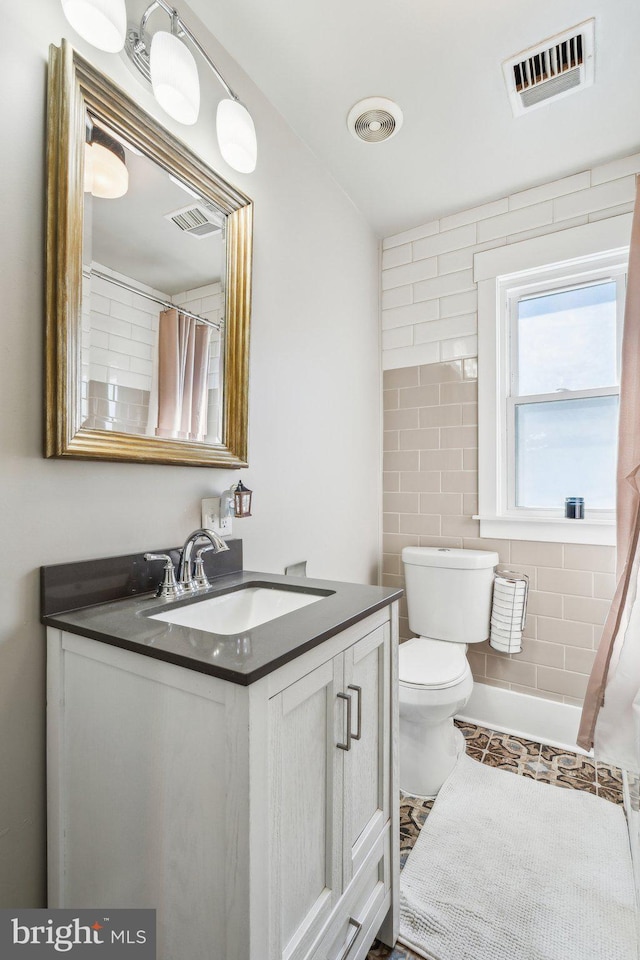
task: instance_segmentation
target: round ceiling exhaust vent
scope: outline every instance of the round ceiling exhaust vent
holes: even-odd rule
[[[382,142],[394,136],[402,126],[403,116],[401,109],[394,101],[381,97],[370,97],[362,100],[355,104],[350,111],[347,118],[347,126],[355,138],[368,143]]]

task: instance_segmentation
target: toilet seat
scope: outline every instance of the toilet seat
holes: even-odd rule
[[[399,681],[402,686],[412,688],[444,689],[456,685],[471,672],[466,656],[466,645],[423,637],[414,637],[399,646]]]

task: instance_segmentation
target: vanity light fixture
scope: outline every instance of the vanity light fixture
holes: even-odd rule
[[[68,21],[80,36],[96,48],[109,52],[118,52],[123,49],[126,36],[127,18],[125,0],[62,0],[63,10]]]
[[[179,38],[179,20],[174,10],[171,23],[171,32],[157,31],[152,37],[149,55],[149,65],[152,87],[155,98],[168,115],[179,122],[188,125],[195,124],[198,118],[200,103],[200,90],[197,66],[192,53]]]
[[[234,514],[236,518],[242,518],[251,516],[251,511],[252,491],[245,486],[240,479],[234,490],[234,505],[235,507]]]
[[[118,199],[127,193],[129,180],[124,147],[113,137],[97,125],[87,125],[87,141],[85,145],[85,174],[84,189],[95,197],[106,199]]]
[[[198,118],[200,102],[200,87],[196,62],[189,45],[198,52],[228,94],[218,105],[216,119],[216,133],[222,157],[232,168],[241,173],[252,173],[257,163],[257,143],[254,123],[248,111],[227,83],[201,44],[167,0],[152,0],[142,15],[138,29],[126,27],[125,0],[62,0],[63,8],[69,22],[89,43],[101,49],[117,52],[124,44],[108,38],[122,34],[126,52],[134,66],[151,86],[160,106],[175,120],[184,124],[194,124]],[[170,30],[160,30],[151,36],[146,29],[149,19],[156,10],[162,10],[171,20]]]
[[[216,127],[218,142],[223,158],[234,169],[240,172],[249,173],[255,169],[257,156],[257,145],[254,124],[249,112],[238,99],[222,99],[218,105],[216,119]]]

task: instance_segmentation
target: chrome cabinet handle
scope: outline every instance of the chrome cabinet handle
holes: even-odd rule
[[[339,692],[336,697],[346,700],[346,729],[347,733],[346,738],[346,743],[337,743],[337,748],[347,751],[351,749],[351,742],[352,738],[351,727],[351,709],[352,703],[350,694]]]
[[[357,733],[352,735],[353,740],[360,740],[362,733],[362,689],[360,686],[353,684],[349,684],[347,689],[356,691],[358,697],[357,704]]]
[[[355,942],[362,927],[362,923],[350,917],[348,922],[348,926],[352,926],[353,928],[351,935],[347,939],[343,951],[337,959],[338,960],[345,960],[350,952]]]

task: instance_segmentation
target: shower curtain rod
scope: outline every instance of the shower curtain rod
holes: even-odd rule
[[[139,289],[133,285],[104,273],[98,270],[92,269],[88,270],[83,270],[83,276],[88,277],[93,276],[106,281],[145,298],[160,305],[170,309],[175,309],[185,316],[212,327],[219,331],[224,327],[224,321],[212,321],[195,314],[169,301],[161,299],[153,295]]]

